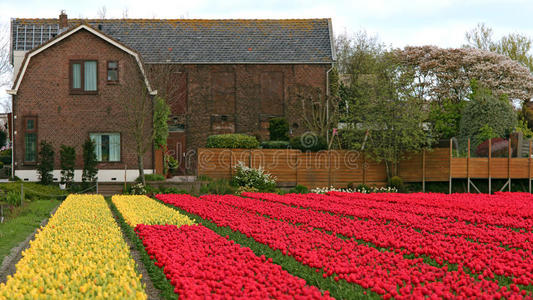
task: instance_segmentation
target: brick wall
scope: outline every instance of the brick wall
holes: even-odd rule
[[[38,129],[37,138],[38,143],[43,140],[50,142],[56,150],[56,168],[59,168],[59,149],[62,144],[75,147],[77,159],[76,168],[82,168],[82,145],[91,133],[120,132],[121,136],[121,162],[99,163],[99,169],[123,169],[125,164],[131,169],[136,169],[137,161],[134,149],[135,145],[124,109],[125,97],[142,97],[140,76],[140,72],[137,64],[132,56],[86,31],[82,30],[38,54],[31,59],[15,100],[14,106],[16,138],[15,143],[15,161],[19,170],[34,169],[33,165],[24,165],[23,160],[24,138],[23,121],[25,116],[36,116]],[[98,60],[98,95],[71,95],[69,87],[69,61],[76,59]],[[119,70],[120,84],[107,84],[107,63],[110,59],[119,61]],[[144,158],[144,167],[148,169],[152,168],[152,151],[150,147]],[[151,113],[147,115],[145,130],[149,131],[151,126]]]
[[[211,134],[235,132],[239,133],[260,134],[264,139],[268,139],[267,123],[272,116],[283,116],[288,120],[290,125],[298,125],[293,134],[302,133],[305,129],[302,123],[302,113],[301,104],[295,94],[302,88],[318,90],[324,95],[326,86],[326,72],[331,65],[242,65],[173,65],[172,73],[182,74],[181,78],[186,78],[186,83],[181,98],[169,97],[181,104],[176,107],[187,107],[186,112],[176,113],[185,117],[187,149],[195,149],[205,146],[206,139]],[[169,66],[152,65],[150,69],[152,78],[169,71]],[[156,86],[161,96],[165,97],[164,87],[168,85],[160,82]]]

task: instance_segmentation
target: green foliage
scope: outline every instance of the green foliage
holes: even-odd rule
[[[83,163],[84,161],[82,176],[82,185],[84,188],[88,188],[96,183],[98,170],[97,167],[97,160],[95,150],[95,143],[91,139],[87,139],[83,145]]]
[[[61,176],[61,183],[70,186],[73,180],[74,176],[75,160],[76,160],[75,149],[72,147],[61,145],[60,150],[60,154]]]
[[[10,205],[14,206],[18,206],[21,205],[21,195],[19,192],[13,191],[8,191],[6,195],[6,202]]]
[[[290,139],[290,144],[293,149],[298,149],[305,152],[306,151],[314,152],[328,149],[327,142],[323,136],[319,136],[312,133],[307,133],[300,136],[296,136]]]
[[[466,105],[464,109],[460,124],[460,137],[464,139],[471,139],[472,149],[489,138],[502,137],[511,133],[514,129],[517,122],[517,117],[510,103],[505,97],[499,98],[495,97],[490,90],[479,87],[473,82],[472,87],[473,91],[470,96],[471,100]]]
[[[164,181],[166,179],[165,176],[164,176],[160,174],[146,174],[145,176],[145,180],[148,181]],[[139,176],[136,180],[136,182],[140,182],[141,180],[141,178]]]
[[[12,192],[20,193],[21,189],[21,185],[23,185],[24,191],[24,198],[31,201],[39,199],[63,199],[69,192],[62,190],[60,190],[58,186],[54,184],[48,185],[43,185],[38,183],[26,182],[14,182],[0,183],[0,190],[1,190],[7,193]]]
[[[304,194],[309,193],[309,189],[305,186],[301,185],[296,185],[295,187],[290,189],[289,192],[289,193]]]
[[[390,180],[390,186],[395,188],[399,190],[402,190],[404,185],[403,180],[401,177],[397,176],[392,176]]]
[[[203,184],[200,188],[200,194],[217,194],[221,195],[230,194],[235,194],[237,190],[237,188],[231,185],[229,180],[225,179],[218,179],[216,180],[210,180],[205,184]]]
[[[221,134],[219,135],[212,135],[207,138],[207,142],[206,147],[209,148],[235,148],[250,149],[259,147],[259,142],[254,136],[250,136],[245,134]]]
[[[158,96],[156,96],[154,100],[154,106],[153,129],[153,135],[154,143],[157,148],[163,148],[166,146],[168,134],[168,118],[170,114],[170,108],[164,99]]]
[[[284,118],[279,117],[281,118],[273,118],[269,120],[269,126],[270,140],[273,141],[288,141],[289,139],[289,125],[288,121]]]
[[[37,168],[38,172],[40,176],[40,183],[45,185],[53,183],[53,176],[52,172],[54,167],[54,152],[53,148],[51,144],[43,140],[40,144],[39,156]]]
[[[130,193],[132,195],[145,195],[147,192],[145,187],[142,182],[137,182],[139,183],[136,183],[131,186]]]
[[[290,147],[290,143],[287,141],[265,141],[261,143],[261,148],[266,149],[286,149]]]
[[[443,100],[440,104],[437,102],[432,102],[428,120],[432,123],[432,132],[435,138],[448,139],[456,136],[459,132],[459,127],[461,118],[461,114],[462,110],[466,103],[463,101],[457,103],[450,100]]]
[[[22,242],[33,232],[39,227],[42,220],[50,217],[50,212],[59,205],[59,201],[47,199],[45,200],[38,200],[31,202],[25,202],[23,206],[16,207],[12,210],[8,210],[5,222],[0,224],[0,261],[2,261],[5,256],[9,254],[11,249]]]
[[[236,192],[236,195],[240,195],[245,192],[248,192],[255,193],[260,191],[258,189],[254,187],[244,186],[239,186]]]
[[[262,192],[271,192],[275,189],[276,183],[275,178],[270,174],[265,172],[263,168],[260,167],[257,169],[245,166],[243,162],[239,161],[239,163],[235,167],[235,173],[232,178],[232,182],[233,186],[254,188]]]
[[[7,165],[11,164],[12,160],[12,149],[5,149],[7,150],[0,151],[0,161]]]
[[[528,123],[524,117],[520,117],[517,122],[517,124],[515,130],[516,132],[520,132],[523,134],[524,138],[533,138],[533,131],[528,127]]]
[[[5,144],[6,146],[7,138],[7,132],[3,130],[0,130],[0,147],[4,146]]]

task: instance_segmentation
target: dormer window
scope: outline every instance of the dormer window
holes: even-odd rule
[[[108,61],[107,64],[107,82],[112,84],[114,83],[118,83],[119,80],[118,75],[118,61]]]
[[[96,94],[98,90],[98,66],[97,61],[93,60],[74,60],[70,62],[70,90],[71,94]]]

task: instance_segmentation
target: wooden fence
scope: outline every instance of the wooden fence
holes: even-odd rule
[[[311,188],[328,186],[345,187],[351,183],[356,185],[361,183],[380,186],[385,185],[387,180],[385,163],[377,163],[360,152],[341,150],[322,151],[313,153],[305,153],[298,150],[284,149],[226,149],[200,148],[198,152],[198,175],[203,175],[215,178],[231,178],[234,172],[234,166],[240,161],[246,165],[256,168],[260,166],[276,177],[280,186],[294,186],[298,184]],[[437,148],[412,155],[406,160],[401,161],[396,167],[399,175],[405,182],[422,182],[424,188],[426,182],[432,181],[449,182],[451,193],[452,179],[468,179],[468,192],[472,186],[477,190],[470,179],[489,179],[489,191],[491,187],[491,179],[508,179],[508,188],[512,179],[529,179],[529,188],[531,192],[531,177],[532,173],[531,142],[528,158],[511,157],[511,147],[507,158],[494,158],[490,156],[485,158],[471,158],[469,149],[466,157],[452,157],[452,142],[449,148]]]

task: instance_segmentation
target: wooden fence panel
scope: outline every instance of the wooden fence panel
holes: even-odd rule
[[[492,158],[491,161],[491,177],[493,178],[500,179],[504,179],[508,178],[508,158]]]
[[[488,158],[470,158],[469,173],[469,177],[472,178],[488,178]]]
[[[409,156],[408,159],[402,160],[398,165],[398,175],[406,182],[418,182],[422,181],[423,174],[422,165],[422,160],[423,156],[422,153],[418,153]]]
[[[449,148],[436,148],[425,152],[425,181],[449,181],[450,169]]]
[[[510,162],[511,172],[510,171],[511,177],[511,178],[515,178],[520,179],[528,178],[528,158],[512,158]]]
[[[301,153],[300,151],[287,149],[264,149],[260,150],[252,150],[251,167],[257,168],[262,167],[269,173],[276,177],[277,181],[282,185],[291,186],[296,185],[297,177],[297,163],[298,157]]]
[[[452,178],[467,178],[467,158],[453,158],[451,164],[451,168]]]
[[[307,153],[302,153],[298,156],[297,177],[297,184],[301,184],[310,188],[328,186],[330,183],[330,175],[328,161],[328,154],[324,151],[325,152]]]
[[[363,165],[364,161],[360,152],[352,151],[334,151],[331,157],[332,173],[331,185],[338,187],[346,187],[350,184],[358,185],[363,183]]]

